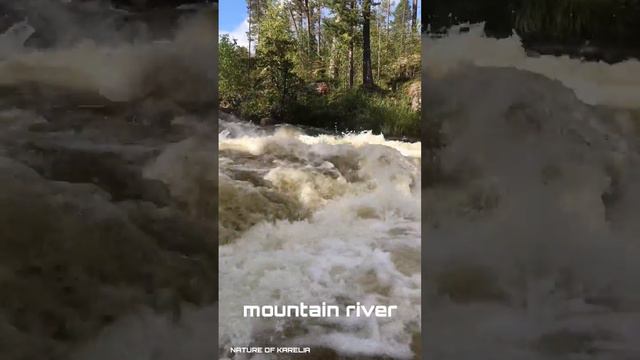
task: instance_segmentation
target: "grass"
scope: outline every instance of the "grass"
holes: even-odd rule
[[[387,94],[378,92],[369,92],[359,89],[337,91],[327,96],[308,95],[300,98],[287,112],[285,121],[290,123],[316,127],[342,132],[371,130],[375,133],[383,133],[386,137],[420,139],[420,112],[411,109],[410,100],[403,96],[391,96]]]

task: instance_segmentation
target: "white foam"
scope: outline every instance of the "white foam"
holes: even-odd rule
[[[255,343],[271,337],[270,343],[288,343],[327,347],[345,355],[372,355],[411,358],[411,339],[420,327],[420,145],[385,140],[368,132],[341,136],[309,136],[292,127],[280,129],[271,134],[261,133],[254,128],[240,134],[235,126],[236,136],[230,139],[228,130],[219,138],[222,157],[220,163],[221,178],[238,169],[252,171],[263,167],[262,177],[280,193],[297,198],[312,213],[307,219],[295,221],[260,222],[220,249],[220,346]],[[313,304],[323,301],[333,305],[354,302],[399,305],[398,315],[391,318],[346,318],[318,319],[295,324],[288,320],[242,319],[242,304],[282,304],[303,302]],[[254,162],[244,164],[242,158],[231,154],[252,154]],[[302,329],[287,332],[293,335],[284,336],[285,330],[292,325]]]
[[[470,31],[460,34],[457,27],[452,29],[447,37],[436,39],[424,38],[423,43],[427,55],[423,63],[428,72],[435,75],[447,73],[465,64],[484,66],[511,67],[537,73],[559,81],[573,90],[580,99],[588,104],[630,108],[640,108],[640,94],[637,90],[640,85],[640,62],[636,60],[628,60],[612,65],[602,62],[588,62],[566,56],[559,57],[547,55],[536,57],[528,57],[521,43],[521,39],[515,34],[508,38],[502,39],[489,38],[484,35],[484,23],[469,25]]]
[[[214,56],[215,35],[210,30],[211,22],[206,15],[201,15],[184,22],[173,38],[162,41],[141,40],[134,42],[98,42],[85,38],[64,46],[58,45],[44,49],[34,49],[23,47],[24,42],[32,35],[34,30],[26,20],[16,24],[0,36],[0,86],[10,86],[31,83],[57,87],[80,92],[97,93],[112,101],[129,101],[138,99],[147,95],[153,91],[164,91],[165,96],[184,99],[190,97],[196,101],[204,96],[211,97],[212,90],[207,88],[206,83],[213,83],[213,70],[210,64]],[[118,34],[115,30],[105,29],[104,32],[113,31],[114,37]],[[172,87],[169,92],[165,87]]]
[[[469,34],[454,34],[438,40],[427,40],[426,73],[430,86],[425,88],[432,117],[440,117],[447,146],[438,155],[445,175],[440,182],[423,191],[423,221],[429,227],[424,240],[428,280],[424,284],[427,328],[423,330],[430,338],[426,356],[445,360],[476,359],[479,354],[496,354],[495,359],[620,359],[640,356],[633,341],[640,333],[640,299],[636,284],[640,279],[637,214],[640,195],[639,148],[637,125],[634,118],[640,92],[637,60],[614,65],[583,62],[565,57],[527,57],[516,36],[500,40],[484,38],[478,25]],[[588,104],[618,106],[613,109],[594,108]]]

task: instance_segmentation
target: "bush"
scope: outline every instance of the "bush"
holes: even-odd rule
[[[382,133],[389,137],[408,137],[416,139],[420,138],[420,113],[412,110],[409,105],[410,101],[404,97],[397,98],[369,92],[359,89],[338,91],[324,97],[308,94],[292,105],[288,110],[286,122],[334,130],[338,132],[346,132],[371,130],[375,133]]]

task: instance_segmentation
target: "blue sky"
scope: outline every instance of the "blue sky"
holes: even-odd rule
[[[247,5],[245,0],[219,0],[219,29],[220,34],[229,34],[231,38],[236,39],[241,46],[247,46],[246,32],[248,31],[247,10]]]
[[[219,25],[221,32],[230,32],[237,28],[247,17],[247,6],[245,1],[241,0],[221,0],[219,3]]]
[[[231,38],[236,39],[239,45],[247,46],[246,32],[248,31],[247,10],[246,0],[219,0],[219,26],[220,34],[229,34]],[[419,9],[418,13],[418,17],[420,17],[421,13]],[[420,8],[422,0],[418,2]]]

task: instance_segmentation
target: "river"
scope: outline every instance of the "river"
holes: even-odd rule
[[[0,359],[84,360],[149,359],[213,359],[219,350],[209,339],[217,333],[217,245],[215,216],[211,214],[216,195],[215,76],[212,65],[215,60],[214,10],[207,6],[185,10],[165,9],[171,16],[159,18],[152,12],[141,14],[114,8],[104,1],[0,1],[3,14],[0,38],[0,295]],[[161,22],[161,33],[153,30]]]
[[[472,25],[469,32],[461,34],[454,30],[440,39],[423,39],[423,59],[425,115],[441,132],[443,146],[437,149],[438,167],[424,168],[425,176],[437,171],[438,175],[422,192],[424,239],[424,310],[427,357],[440,360],[491,359],[632,359],[640,357],[636,340],[640,335],[640,272],[637,212],[640,196],[639,149],[640,61],[629,60],[611,65],[601,62],[586,62],[566,56],[528,56],[517,36],[501,39],[485,38],[481,25]]]
[[[220,346],[227,357],[228,346],[309,346],[315,358],[375,359],[380,358],[408,359],[419,358],[415,351],[420,339],[421,280],[420,175],[421,144],[387,140],[381,135],[374,135],[369,132],[331,135],[314,133],[289,125],[266,128],[257,127],[228,115],[220,120],[219,146],[220,216]],[[286,305],[301,303],[318,305],[322,303],[341,306],[357,303],[398,306],[398,313],[391,318],[355,317],[268,319],[243,318],[242,305]]]

